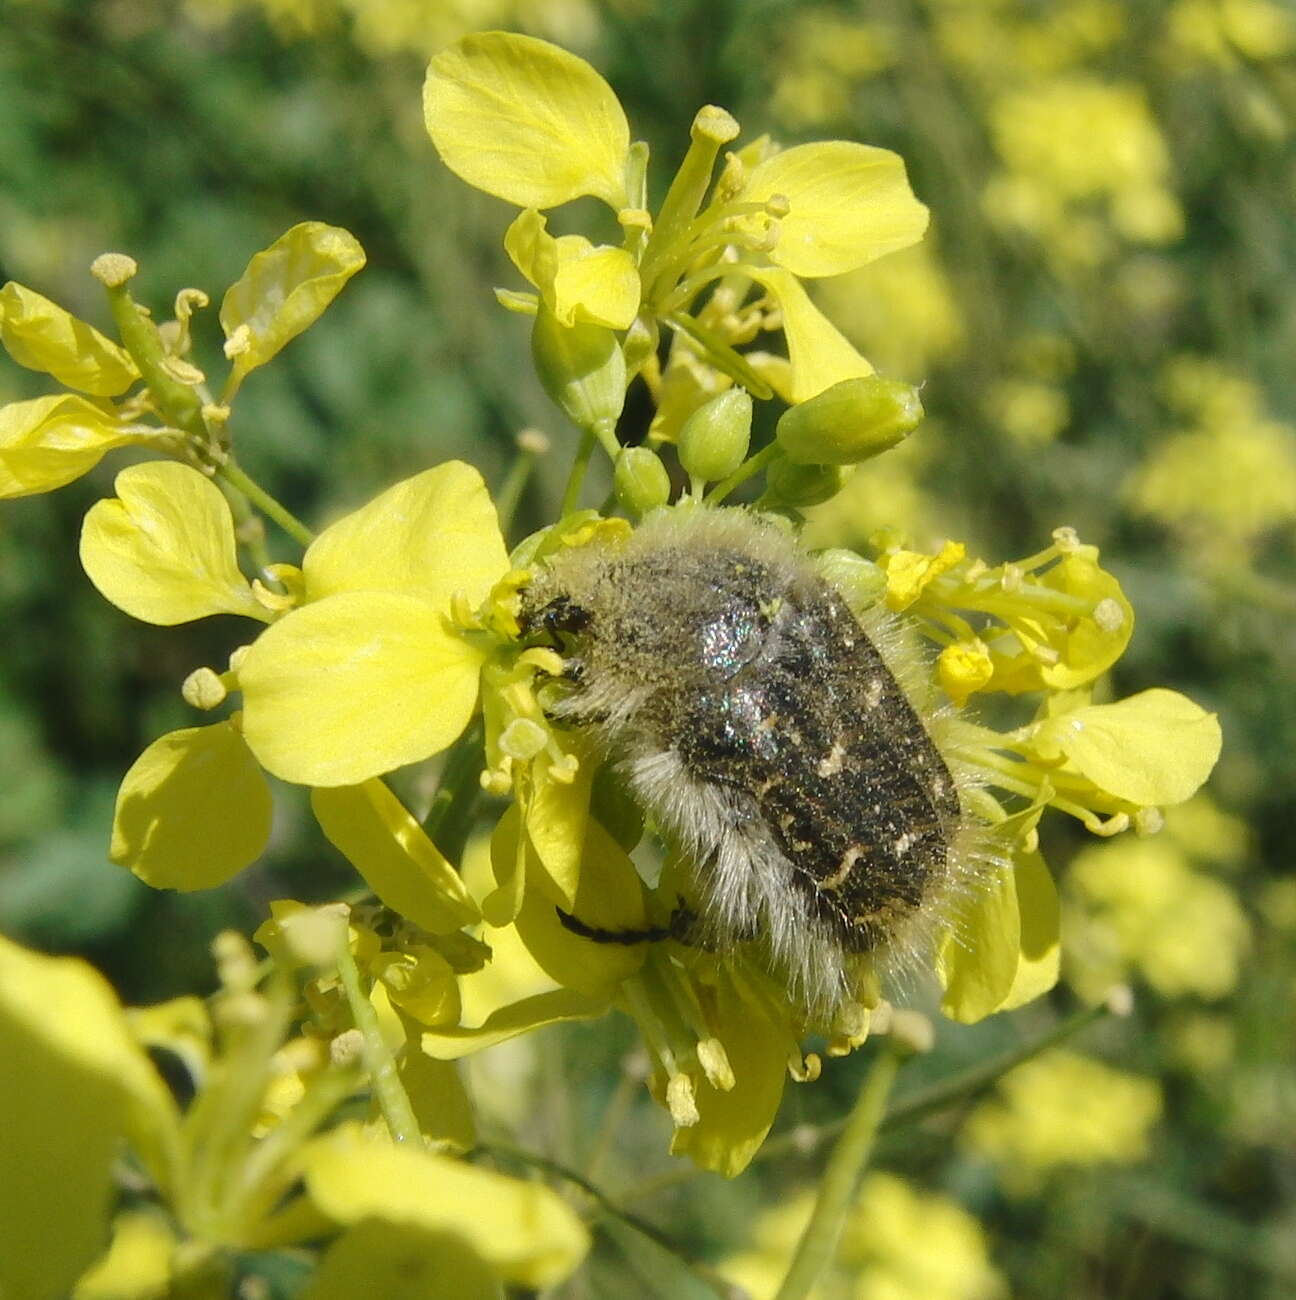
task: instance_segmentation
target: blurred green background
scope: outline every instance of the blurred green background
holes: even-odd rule
[[[1208,794],[1170,815],[1164,836],[1104,843],[1055,825],[1044,844],[1063,891],[1066,968],[1052,1002],[969,1029],[943,1024],[914,1085],[1032,1035],[1122,978],[1135,987],[1135,1012],[1010,1077],[992,1096],[885,1142],[827,1295],[913,1300],[990,1297],[1287,1296],[1296,1293],[1296,675],[1296,9],[1275,0],[879,0],[851,5],[769,0],[263,0],[34,0],[0,3],[0,279],[16,279],[105,328],[108,315],[88,263],[106,249],[138,259],[137,297],[162,317],[184,285],[219,296],[257,250],[305,218],[347,226],[368,250],[369,265],[316,326],[246,383],[234,422],[242,462],[296,513],[317,525],[397,478],[456,455],[501,482],[519,429],[537,425],[554,438],[514,524],[518,537],[551,517],[573,438],[529,374],[526,323],[498,309],[489,288],[517,283],[498,243],[512,212],[445,173],[423,133],[419,96],[426,56],[468,29],[506,26],[557,40],[587,57],[610,79],[651,153],[658,197],[683,152],[695,108],[710,101],[784,142],[842,136],[898,149],[934,222],[925,245],[819,287],[821,304],[882,371],[922,383],[929,422],[903,449],[864,469],[809,521],[814,544],[858,544],[888,527],[923,545],[953,535],[992,563],[1041,550],[1055,526],[1073,524],[1122,581],[1140,620],[1113,693],[1172,685],[1222,715],[1226,751]],[[0,509],[0,929],[39,948],[87,955],[137,1004],[212,986],[207,943],[224,926],[252,929],[273,897],[328,897],[351,881],[293,791],[281,787],[275,836],[264,862],[213,894],[155,894],[105,859],[115,784],[150,739],[193,720],[177,688],[195,666],[222,663],[239,635],[231,619],[166,630],[131,622],[96,595],[76,561],[78,521],[125,462],[120,453],[73,486]],[[471,1066],[484,1127],[579,1166],[600,1148],[600,1180],[614,1196],[669,1168],[664,1116],[618,1084],[634,1035],[611,1020],[501,1049]],[[758,1295],[777,1275],[819,1164],[788,1144],[734,1185],[703,1175],[633,1203],[683,1251],[728,1269]],[[686,1295],[647,1239],[621,1229],[606,1236],[571,1296]],[[840,1115],[859,1077],[856,1060],[789,1094],[780,1130]],[[50,391],[42,377],[2,362],[0,402]],[[220,374],[219,330],[212,310],[198,318],[196,361]],[[610,1099],[627,1108],[613,1139],[604,1122]]]

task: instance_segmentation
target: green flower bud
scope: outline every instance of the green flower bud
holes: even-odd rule
[[[629,447],[622,450],[615,464],[613,482],[616,499],[627,512],[640,516],[667,503],[670,493],[670,482],[668,472],[659,457],[646,447]]]
[[[844,472],[838,466],[819,464],[805,465],[794,463],[785,456],[778,456],[766,470],[766,496],[771,504],[799,507],[807,507],[819,504],[829,499],[839,491],[844,480]]]
[[[542,302],[538,310],[532,335],[532,351],[537,373],[546,392],[581,430],[612,429],[623,408],[626,384],[626,372],[623,354],[616,335],[606,327],[585,323],[563,326]]]
[[[845,465],[861,462],[898,444],[917,427],[924,415],[917,388],[902,382],[875,375],[843,380],[814,397],[789,409],[778,422],[776,438],[790,460],[802,465],[821,464]]]
[[[713,482],[726,478],[736,470],[746,457],[749,445],[752,419],[752,398],[744,388],[732,387],[710,399],[692,413],[681,427],[677,441],[680,462],[690,477],[702,482]]]

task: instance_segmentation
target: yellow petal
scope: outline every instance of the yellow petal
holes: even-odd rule
[[[94,585],[109,601],[141,621],[168,626],[219,613],[236,613],[267,622],[269,616],[238,567],[233,519],[227,502],[217,487],[200,472],[175,462],[154,462],[126,468],[115,479],[116,498],[99,501],[88,511],[83,524],[80,549],[83,566]]]
[[[779,194],[788,200],[789,210],[781,220],[779,238],[770,258],[795,275],[812,277],[842,274],[920,240],[927,226],[928,211],[912,194],[901,157],[888,150],[846,141],[828,141],[794,147],[768,157],[754,168],[740,198],[761,203]]]
[[[440,1027],[423,1033],[420,1040],[422,1050],[436,1060],[454,1060],[550,1024],[572,1020],[597,1018],[607,1013],[609,1005],[606,999],[589,997],[573,990],[563,988],[532,995],[497,1009],[479,1026]]]
[[[300,1300],[352,1300],[364,1296],[380,1297],[384,1300],[425,1300],[434,1296],[452,1297],[456,1300],[499,1300],[502,1294],[497,1274],[473,1249],[454,1237],[410,1223],[368,1219],[355,1224],[329,1245],[300,1295]]]
[[[1041,723],[1037,734],[1039,743],[1058,747],[1086,779],[1105,792],[1140,806],[1160,806],[1184,802],[1204,783],[1218,759],[1222,741],[1218,719],[1180,693],[1154,688],[1115,703],[1078,709]]]
[[[430,137],[446,165],[467,183],[523,208],[547,209],[584,195],[594,195],[617,210],[627,206],[624,176],[629,147],[629,127],[615,93],[587,62],[545,41],[511,33],[487,32],[466,36],[431,59],[424,89],[424,118]]]
[[[781,309],[792,373],[790,391],[784,395],[792,404],[806,401],[843,380],[870,375],[874,369],[810,300],[799,280],[792,273],[774,268],[744,267],[742,271],[764,286],[777,300]]]
[[[1057,984],[1060,960],[1060,918],[1058,897],[1052,876],[1040,853],[1016,855],[1013,883],[1016,892],[1020,923],[1018,964],[1013,983],[999,1010],[1010,1010],[1034,1000],[1051,990]]]
[[[308,597],[313,600],[345,591],[389,591],[419,596],[443,611],[449,609],[452,595],[461,590],[472,606],[481,602],[509,567],[495,509],[478,471],[459,461],[450,461],[395,484],[367,504],[326,528],[310,546],[303,561]]]
[[[1021,921],[1012,867],[997,869],[978,887],[975,895],[959,908],[938,952],[937,971],[946,990],[940,1008],[947,1017],[962,1023],[975,1023],[1001,1008],[1014,986],[1021,952]]]
[[[564,324],[589,323],[620,330],[628,328],[638,314],[641,288],[638,270],[631,255],[624,249],[608,246],[594,247],[578,236],[565,236],[558,241],[558,264],[552,285],[550,305],[557,319]]]
[[[574,933],[563,924],[550,893],[535,886],[538,865],[532,855],[527,862],[528,886],[514,924],[530,955],[553,980],[564,987],[592,997],[610,997],[621,982],[643,965],[648,944],[601,943]],[[616,932],[642,931],[647,925],[643,886],[631,860],[604,829],[591,820],[586,823],[578,888],[572,901],[562,905],[577,921],[592,928]],[[505,865],[512,864],[517,831],[516,808],[507,811],[492,840],[492,855]]]
[[[1039,675],[1045,685],[1058,690],[1067,690],[1086,684],[1105,671],[1123,654],[1133,632],[1134,613],[1116,578],[1097,565],[1097,548],[1080,546],[1034,580],[1041,585],[1089,601],[1093,611],[1089,616],[1067,621],[1063,631],[1048,643],[1059,655],[1055,662],[1040,664]],[[1035,644],[1024,628],[1013,626],[1018,636],[1029,649]]]
[[[480,919],[478,911],[461,878],[389,788],[375,778],[358,785],[314,790],[311,797],[312,810],[331,843],[342,852],[386,905],[433,934],[451,933]]]
[[[172,1253],[176,1244],[175,1234],[161,1214],[146,1210],[122,1212],[114,1222],[111,1246],[105,1256],[87,1273],[79,1279],[72,1294],[72,1300],[165,1300],[172,1277]]]
[[[533,765],[533,791],[526,803],[526,823],[528,838],[543,870],[542,886],[547,889],[552,899],[570,910],[580,881],[582,856],[586,841],[592,780],[598,762],[586,746],[575,752],[580,764],[571,780],[559,781],[552,777],[553,760],[547,753],[539,755]],[[572,749],[577,743],[572,737]]]
[[[550,291],[557,268],[558,242],[547,230],[547,218],[534,208],[527,208],[522,211],[506,230],[503,243],[506,252],[522,275],[532,284],[545,291]]]
[[[345,592],[294,610],[257,638],[238,667],[245,703],[243,727],[249,746],[265,768],[285,780],[315,786],[353,785],[443,750],[462,732],[474,709],[483,653],[449,628],[444,617],[421,598],[387,592]]]
[[[12,403],[0,408],[0,498],[11,498],[53,490],[87,473],[112,448],[134,443],[146,443],[154,438],[153,433],[121,426],[111,411],[70,393]]]
[[[320,1209],[341,1224],[378,1220],[450,1236],[469,1248],[506,1280],[539,1289],[555,1285],[571,1274],[589,1249],[589,1235],[578,1216],[556,1193],[536,1182],[512,1178],[450,1158],[363,1136],[353,1129],[345,1129],[307,1144],[302,1154],[307,1191]]]
[[[0,1104],[5,1118],[0,1143],[0,1296],[36,1300],[66,1295],[77,1277],[105,1250],[110,1209],[115,1199],[112,1172],[123,1137],[131,1137],[165,1186],[170,1182],[167,1158],[179,1123],[171,1096],[132,1037],[119,1004],[106,981],[83,961],[38,955],[0,938],[0,1081]]]
[[[122,394],[140,375],[129,353],[88,324],[41,295],[13,281],[0,288],[0,339],[14,360],[27,368],[48,373],[67,387],[102,397]]]
[[[699,1166],[731,1178],[741,1173],[761,1146],[777,1113],[787,1076],[787,1028],[776,1026],[725,983],[718,989],[715,1004],[709,1008],[708,1022],[721,1042],[733,1071],[734,1086],[726,1091],[715,1087],[704,1078],[697,1080],[694,1095],[699,1118],[695,1124],[676,1129],[671,1142],[671,1154],[687,1155]]]
[[[457,1151],[467,1151],[475,1145],[477,1140],[472,1104],[459,1073],[459,1067],[453,1062],[436,1060],[418,1050],[406,1050],[397,1057],[398,1074],[425,1139]]]
[[[886,571],[887,589],[887,604],[893,610],[899,611],[907,608],[920,598],[927,587],[937,578],[961,563],[966,556],[965,544],[946,540],[938,553],[930,554],[899,549],[888,553],[881,560]]]
[[[258,858],[269,840],[273,802],[267,782],[237,728],[227,721],[212,725],[175,731],[154,741],[129,769],[118,792],[109,856],[152,886],[188,891],[219,886]]]
[[[316,221],[297,224],[267,248],[253,256],[240,279],[226,291],[219,313],[236,379],[266,362],[319,317],[354,274],[365,266],[366,256],[357,240],[344,229]]]

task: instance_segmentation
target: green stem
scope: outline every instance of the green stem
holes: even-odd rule
[[[895,1041],[888,1038],[876,1058],[846,1122],[842,1135],[828,1162],[811,1216],[774,1300],[804,1300],[834,1257],[844,1224],[854,1199],[862,1172],[870,1157],[890,1091],[903,1061],[902,1050]]]
[[[243,494],[259,509],[304,547],[308,547],[314,539],[314,535],[308,527],[296,518],[246,474],[247,473],[231,458],[216,470],[217,476]]]
[[[576,513],[584,480],[596,441],[596,434],[591,430],[585,430],[583,434],[565,486],[560,509],[560,519]]]
[[[111,311],[122,343],[136,363],[155,403],[167,420],[195,438],[200,445],[206,445],[208,432],[202,418],[202,399],[192,386],[174,378],[165,369],[165,354],[157,327],[134,302],[126,285],[130,275],[134,275],[134,262],[128,276],[115,282],[105,281]]]
[[[747,459],[727,478],[716,484],[705,497],[706,504],[715,505],[724,500],[735,488],[766,467],[777,456],[779,449],[777,441],[771,443]]]
[[[234,1201],[229,1207],[231,1220],[237,1220],[242,1228],[249,1230],[267,1216],[284,1196],[299,1171],[290,1167],[292,1156],[360,1082],[359,1067],[331,1066],[314,1079],[303,1096],[251,1151],[243,1165]]]
[[[538,457],[547,447],[547,439],[538,430],[526,430],[517,437],[517,453],[496,496],[496,508],[501,532],[507,536],[516,512]]]
[[[604,1162],[614,1145],[622,1124],[643,1081],[643,1076],[630,1068],[628,1060],[623,1062],[616,1087],[604,1112],[595,1144],[586,1164],[586,1177],[591,1180],[597,1179]]]
[[[228,502],[234,518],[236,537],[246,550],[258,575],[263,582],[274,585],[275,590],[281,589],[279,584],[274,584],[269,572],[271,559],[267,548],[263,521],[252,509],[246,496],[227,482],[222,481],[217,484]]]
[[[448,754],[437,791],[422,825],[429,837],[449,861],[458,862],[474,821],[477,802],[481,794],[480,775],[484,767],[483,726],[480,717],[460,736]]]
[[[1006,1051],[902,1099],[888,1111],[880,1126],[884,1132],[914,1123],[980,1094],[1017,1066],[1080,1033],[1090,1025],[1116,1012],[1116,1007],[1125,991],[1122,986],[1110,995],[1108,1000],[1075,1013],[1038,1038]]]
[[[668,326],[686,335],[706,353],[706,360],[748,390],[756,399],[767,400],[773,396],[773,390],[752,368],[743,356],[737,352],[718,334],[682,310],[669,312],[663,319]]]
[[[338,968],[355,1026],[361,1033],[363,1042],[362,1057],[370,1077],[370,1082],[393,1140],[398,1143],[422,1144],[422,1136],[407,1095],[399,1077],[395,1061],[382,1035],[376,1012],[361,986],[358,969],[351,951],[348,931],[338,950]]]

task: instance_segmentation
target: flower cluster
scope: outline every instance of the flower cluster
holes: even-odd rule
[[[0,337],[15,359],[74,389],[0,411],[0,488],[7,496],[53,489],[90,469],[110,448],[133,443],[169,457],[127,467],[85,518],[80,551],[91,582],[128,615],[163,626],[226,613],[248,620],[225,665],[196,668],[181,688],[189,705],[220,720],[170,733],[149,746],[122,780],[112,831],[112,859],[157,887],[191,890],[222,884],[261,855],[270,832],[271,777],[308,787],[318,823],[385,909],[383,922],[354,915],[341,966],[311,974],[302,991],[315,1042],[372,1018],[408,1089],[425,1085],[454,1109],[448,1062],[546,1024],[622,1010],[636,1021],[652,1060],[650,1087],[675,1124],[674,1150],[730,1175],[747,1165],[772,1125],[786,1078],[814,1079],[823,1062],[802,1044],[816,1032],[830,1055],[848,1052],[886,1022],[876,978],[826,1019],[801,1005],[756,961],[684,941],[672,924],[693,867],[677,848],[631,857],[652,836],[609,764],[554,718],[565,662],[522,627],[520,594],[550,556],[594,543],[613,545],[649,510],[709,509],[764,472],[759,506],[792,521],[839,489],[842,470],[899,444],[922,419],[916,389],[882,377],[812,302],[802,281],[844,273],[918,241],[928,219],[894,153],[843,140],[780,149],[761,138],[719,157],[740,129],[724,109],[704,107],[659,210],[648,210],[647,159],[610,87],[583,61],[536,38],[489,33],[466,37],[432,59],[423,100],[430,137],[450,170],[519,209],[504,246],[530,290],[498,290],[503,306],[530,319],[537,373],[581,435],[560,518],[509,551],[484,481],[469,465],[449,461],[398,483],[314,536],[246,475],[233,455],[233,405],[244,379],[316,318],[364,259],[350,235],[314,222],[296,227],[255,258],[220,307],[230,373],[218,400],[189,358],[189,320],[206,295],[186,289],[160,328],[130,298],[131,260],[110,254],[97,262],[121,340],[116,343],[21,285],[0,295]],[[945,1014],[968,1022],[1039,997],[1058,977],[1057,899],[1035,828],[1050,805],[1099,834],[1156,830],[1162,807],[1189,799],[1211,771],[1221,743],[1214,717],[1171,690],[1106,701],[1099,682],[1130,641],[1134,612],[1095,548],[1064,527],[1039,554],[991,566],[954,541],[927,552],[883,536],[867,555],[831,550],[818,558],[824,576],[860,617],[887,609],[899,633],[939,648],[932,673],[907,685],[993,847],[983,881],[932,929]],[[423,1194],[432,1158],[347,1131],[307,1142],[300,1157],[312,1214],[352,1228],[336,1247],[341,1269],[398,1231],[420,1231],[458,1195],[475,1205],[478,1172],[437,1158],[438,1199]],[[341,1066],[298,1070],[299,1099],[274,1122],[266,1064],[285,1047],[290,1001],[238,987],[261,1082],[242,1097],[242,1119],[271,1126],[246,1159],[237,1205],[182,1212],[198,1239],[242,1243],[288,1184],[268,1172],[273,1134],[311,1128],[316,1087],[341,1088]],[[538,1284],[570,1267],[578,1234],[544,1198],[538,1234],[563,1241],[541,1264],[526,1245],[464,1234],[457,1265]],[[328,921],[285,900],[259,935],[281,973],[329,965],[310,936]],[[480,793],[496,798],[488,879],[469,880],[447,826],[452,810],[466,822]],[[548,230],[548,211],[585,195],[608,206],[622,235],[617,245]],[[585,466],[600,445],[614,464],[621,519],[579,508]],[[421,818],[383,780],[398,767],[438,762],[442,790]],[[534,964],[525,992],[482,996],[486,955],[514,948]],[[642,444],[622,447],[616,431],[628,384],[639,377],[657,404]],[[1030,702],[1017,726],[1001,732],[965,719],[963,705],[992,694]],[[297,566],[266,561],[257,510],[303,545]],[[772,442],[751,452],[753,401],[785,405]],[[449,1125],[415,1109],[414,1131],[450,1141]],[[670,445],[689,489],[675,505],[664,452]],[[346,1160],[354,1170],[342,1195],[325,1172]],[[596,943],[596,931],[657,941]],[[396,1099],[382,1113],[394,1134],[402,1124]],[[189,1177],[157,1163],[159,1186]],[[114,1060],[134,1051],[114,1029]],[[177,1119],[165,1141],[189,1143]],[[137,1095],[119,1087],[124,1116]]]

